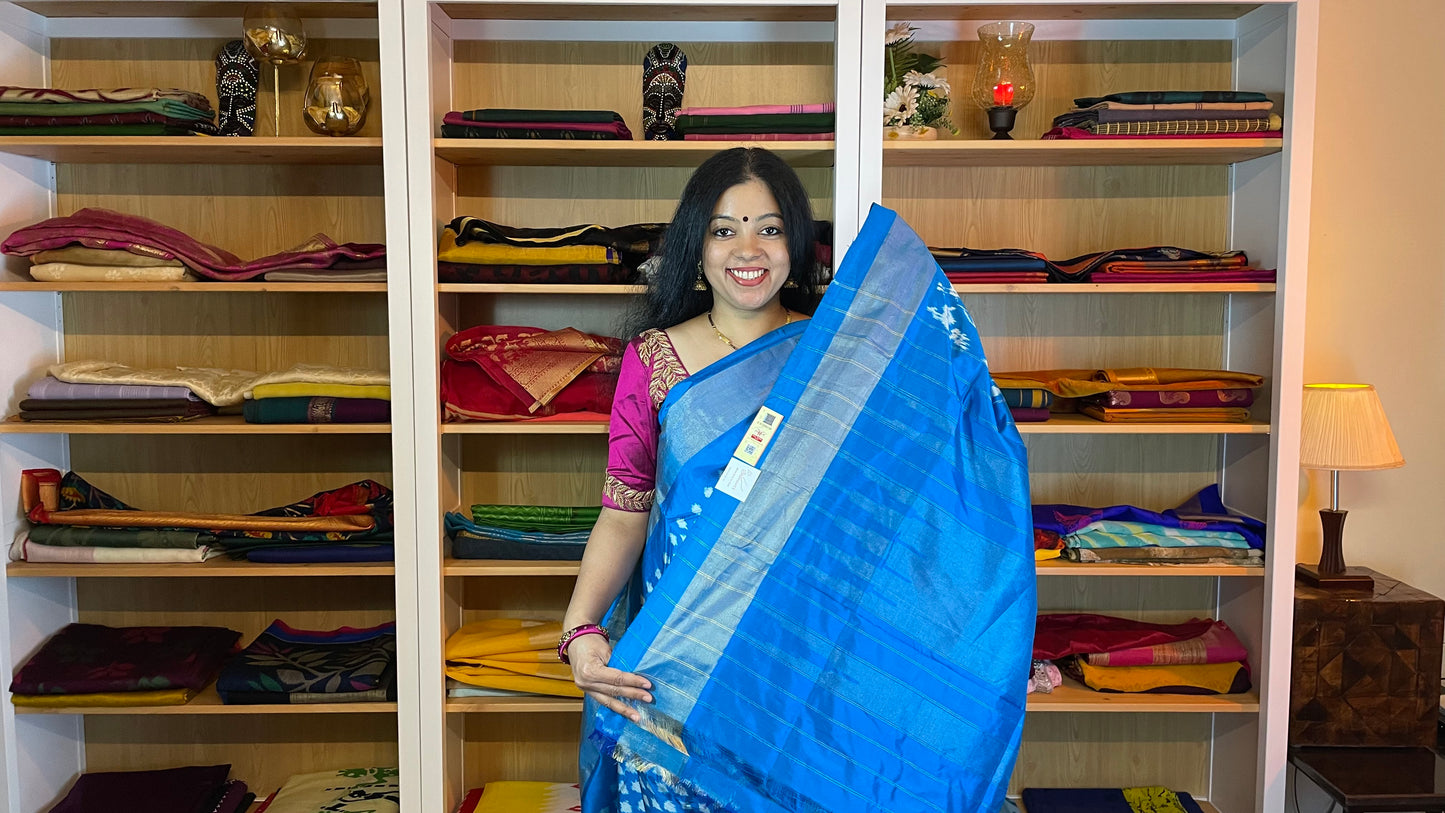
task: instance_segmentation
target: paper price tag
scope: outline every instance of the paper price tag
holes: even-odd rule
[[[760,474],[760,469],[743,462],[735,457],[730,460],[717,484],[717,490],[730,495],[741,502],[746,499],[757,480]]]
[[[734,457],[751,466],[756,466],[783,421],[783,415],[763,406],[754,419],[747,432],[734,453]]]

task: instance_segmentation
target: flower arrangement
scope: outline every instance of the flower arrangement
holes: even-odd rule
[[[926,128],[945,128],[954,133],[958,132],[948,118],[948,111],[951,89],[947,80],[937,76],[935,72],[944,66],[938,57],[913,50],[912,32],[918,30],[905,21],[891,27],[885,37],[885,94],[883,114],[884,126],[892,128],[910,128],[916,132]]]

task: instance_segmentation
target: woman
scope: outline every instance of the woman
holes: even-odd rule
[[[634,340],[625,351],[614,408],[602,513],[590,537],[558,647],[588,698],[582,754],[583,808],[590,813],[712,811],[997,809],[1016,752],[1034,612],[1032,550],[1022,446],[1001,398],[993,394],[971,324],[915,234],[874,212],[815,319],[811,216],[802,186],[787,164],[763,149],[733,149],[709,158],[691,178],[666,237]],[[965,552],[938,549],[936,534],[983,540]],[[854,253],[879,259],[864,270]]]

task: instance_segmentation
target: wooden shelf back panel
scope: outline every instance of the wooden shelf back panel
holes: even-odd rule
[[[543,576],[534,578],[509,580],[448,579],[448,593],[457,597],[461,616],[454,622],[459,625],[489,618],[514,617],[560,621],[570,598],[575,579],[569,576]],[[447,629],[448,634],[455,630]]]
[[[238,0],[227,2],[156,2],[144,0],[117,5],[111,0],[26,0],[15,5],[51,18],[98,17],[131,18],[150,17],[219,18],[243,16],[245,3]],[[377,17],[377,4],[373,2],[326,2],[309,2],[289,3],[288,7],[305,20],[318,19],[373,18]]]
[[[181,765],[231,763],[231,778],[243,780],[260,796],[276,790],[292,775],[351,767],[396,766],[398,761],[397,722],[395,714],[193,716],[93,716],[85,718],[85,764],[88,771],[144,770]]]
[[[473,504],[564,505],[594,506],[599,504],[607,461],[606,438],[581,438],[565,436],[523,437],[473,437],[463,438],[460,501],[464,513]]]
[[[1236,248],[1229,244],[1230,205],[1227,167],[1178,167],[960,168],[898,168],[883,173],[883,204],[894,209],[930,246],[984,248],[1016,247],[1036,251],[1058,261],[1112,248],[1169,245],[1216,252]],[[1108,325],[1113,330],[1128,326]]]
[[[251,513],[299,501],[315,493],[369,478],[388,486],[392,486],[390,440],[385,434],[342,438],[311,436],[269,436],[249,439],[243,449],[233,438],[210,436],[193,437],[135,438],[120,436],[86,436],[72,439],[71,467],[91,483],[131,505],[141,509],[234,513]]]
[[[1085,436],[1052,437],[1024,436],[1029,462],[1031,499],[1035,504],[1060,503],[1089,506],[1133,504],[1156,511],[1174,507],[1199,490],[1219,480],[1219,439],[1212,435],[1175,435]]]
[[[1025,787],[1128,787],[1146,783],[1203,795],[1208,791],[1213,716],[1208,714],[1031,714],[1026,717],[1022,746],[1007,793],[1017,795]]]
[[[133,563],[79,564],[13,562],[7,564],[6,575],[10,578],[43,577],[83,578],[207,578],[230,577],[251,578],[274,577],[394,577],[395,565],[390,562],[336,564],[322,563],[283,564],[263,563],[218,558],[199,564],[147,564]]]
[[[678,198],[692,173],[690,168],[650,167],[485,167],[467,168],[458,172],[454,215],[470,215],[513,226],[542,227],[587,223],[617,226],[638,223],[667,223],[673,218]],[[803,168],[798,173],[809,195],[815,218],[831,220],[833,209],[833,186],[831,169]]]
[[[159,168],[137,165],[99,164],[68,164],[56,166],[57,212],[67,215],[86,207],[104,208],[142,216],[179,230],[204,243],[221,248],[245,260],[282,252],[306,243],[319,232],[338,242],[386,243],[382,176],[381,167],[315,166],[191,166]]]
[[[311,293],[285,297],[215,297],[189,292],[161,296],[142,293],[76,293],[63,298],[66,361],[105,360],[140,368],[211,367],[258,371],[280,371],[298,364],[320,364],[383,371],[389,368],[387,303],[383,297]]]
[[[1168,139],[1090,140],[1036,140],[1037,134],[1021,132],[1017,140],[1005,141],[951,139],[928,142],[885,142],[883,156],[884,167],[1046,167],[1128,165],[1227,165],[1278,153],[1282,148],[1282,140],[1278,138],[1199,140]]]
[[[356,589],[356,581],[346,576],[311,581],[302,586],[288,580],[260,579],[242,585],[230,580],[217,582],[201,579],[174,580],[162,586],[143,580],[119,578],[77,580],[78,622],[114,626],[199,625],[224,627],[241,632],[240,645],[247,645],[277,618],[299,630],[331,630],[344,626],[362,628],[395,620],[395,606],[392,587],[389,582],[368,580],[364,589]]]
[[[459,41],[454,44],[451,83],[453,109],[537,107],[540,98],[548,109],[612,110],[620,114],[637,140],[642,138],[640,93],[643,57],[655,42],[559,42]],[[715,107],[757,104],[802,104],[835,100],[833,43],[676,43],[688,56],[686,105]],[[438,122],[445,111],[432,111]],[[582,3],[571,8],[588,9]],[[726,11],[739,14],[735,6]]]
[[[1036,584],[1039,614],[1078,613],[1096,613],[1155,623],[1179,623],[1197,618],[1214,617],[1219,589],[1218,580],[1213,578],[1181,579],[1177,578],[1161,579],[1101,576],[1087,579],[1042,579]]]
[[[460,760],[462,788],[479,787],[490,781],[517,780],[576,782],[580,722],[575,714],[469,714],[456,716],[447,722],[460,736]]]
[[[299,165],[333,164],[342,165],[381,165],[382,147],[380,137],[329,138],[318,136],[277,138],[261,135],[247,138],[217,138],[193,136],[74,136],[70,137],[0,136],[0,152],[68,164],[267,165],[276,164]]]
[[[54,88],[141,87],[182,88],[206,95],[217,107],[215,57],[228,38],[126,39],[52,39],[50,47],[50,81]],[[368,116],[357,137],[381,137],[381,82],[378,39],[311,39],[308,43],[308,55],[346,55],[360,60],[371,98]],[[280,72],[281,136],[312,137],[303,120],[303,98],[312,59],[308,58],[299,66],[283,66]],[[257,136],[274,135],[274,88],[270,66],[262,66],[262,85],[265,89],[259,96],[255,128]],[[242,17],[245,5],[233,4],[227,16]],[[129,11],[132,4],[126,3],[120,16],[145,16]],[[236,37],[241,34],[238,18]]]
[[[761,146],[777,153],[793,167],[831,167],[834,163],[834,141],[773,142],[615,141],[541,141],[438,138],[434,140],[435,153],[438,158],[458,166],[566,166],[589,167],[677,167],[694,168],[717,152],[736,147]]]
[[[176,423],[37,422],[23,422],[16,416],[11,416],[0,422],[0,434],[180,435],[302,435],[323,434],[327,435],[390,434],[390,424],[248,424],[238,415],[207,417]]]

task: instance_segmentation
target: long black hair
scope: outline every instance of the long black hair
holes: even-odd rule
[[[760,148],[736,148],[717,153],[697,168],[686,185],[673,218],[663,238],[646,291],[626,317],[624,337],[630,338],[649,328],[668,328],[704,313],[712,306],[712,290],[695,290],[704,243],[718,199],[731,187],[756,179],[766,185],[779,205],[789,252],[790,266],[788,282],[781,292],[781,303],[790,310],[811,315],[820,301],[821,271],[814,257],[815,224],[806,191],[794,170],[773,152]]]

